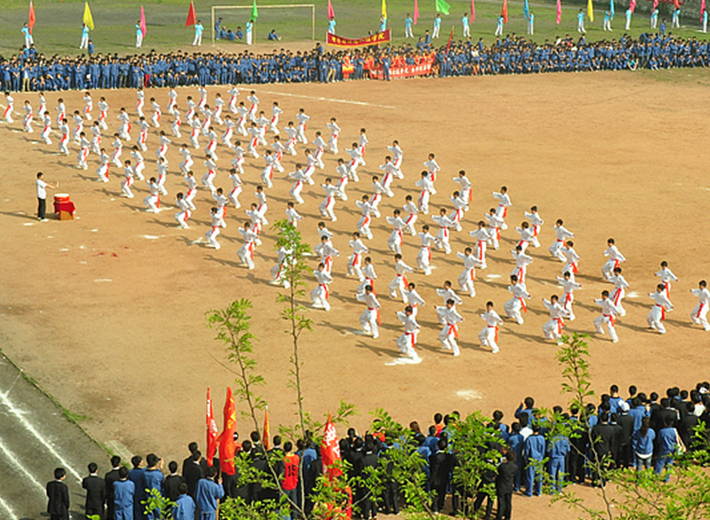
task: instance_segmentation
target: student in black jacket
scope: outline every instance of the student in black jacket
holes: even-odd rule
[[[82,488],[87,490],[85,506],[85,513],[87,516],[92,515],[97,515],[103,519],[104,517],[104,504],[106,492],[106,485],[104,480],[97,475],[98,465],[93,462],[88,465],[88,470],[90,475],[82,480]]]
[[[115,520],[115,513],[114,490],[113,483],[119,480],[119,470],[121,466],[121,458],[118,456],[112,456],[110,460],[112,470],[106,473],[104,478],[105,486],[105,497],[107,514],[106,517],[107,520]]]
[[[439,451],[435,455],[430,458],[431,472],[431,490],[437,494],[433,499],[432,508],[435,513],[440,513],[445,504],[446,492],[449,482],[449,478],[451,467],[451,457],[447,452],[447,441],[443,438],[438,441],[437,447]]]
[[[171,461],[168,465],[169,472],[170,472],[163,482],[163,495],[174,502],[180,497],[179,486],[184,482],[184,478],[177,473],[178,469],[178,465],[177,461]]]
[[[505,461],[498,467],[498,471],[496,479],[496,491],[498,506],[496,520],[510,520],[512,512],[512,498],[515,476],[518,471],[518,467],[515,461],[516,456],[514,450],[508,450],[505,455]]]
[[[70,504],[68,488],[64,482],[66,471],[62,468],[56,468],[54,471],[55,480],[48,483],[46,487],[46,492],[48,499],[47,511],[50,516],[50,520],[69,520],[69,508]]]

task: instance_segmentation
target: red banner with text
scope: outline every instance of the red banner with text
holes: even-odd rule
[[[353,39],[341,37],[330,33],[327,34],[327,44],[331,46],[349,48],[376,45],[389,42],[391,39],[391,31],[388,29],[383,32],[376,33],[365,38]]]
[[[432,63],[430,62],[414,65],[407,65],[395,67],[391,67],[389,73],[391,79],[424,76],[431,75]],[[383,79],[383,69],[380,67],[370,70],[370,77],[373,79]]]

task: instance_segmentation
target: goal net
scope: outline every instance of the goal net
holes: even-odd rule
[[[285,5],[258,5],[258,17],[255,21],[253,32],[253,43],[259,43],[267,42],[269,33],[274,30],[283,41],[294,41],[315,40],[315,4],[289,4]],[[212,6],[211,11],[211,32],[213,45],[217,37],[215,26],[216,22],[221,19],[221,28],[237,33],[239,27],[244,34],[246,23],[250,20],[253,7],[249,6]]]

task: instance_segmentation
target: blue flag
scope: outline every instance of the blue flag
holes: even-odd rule
[[[527,20],[529,17],[529,7],[528,0],[524,0],[524,16]]]
[[[610,0],[610,19],[614,20],[613,19],[615,14],[614,0]]]

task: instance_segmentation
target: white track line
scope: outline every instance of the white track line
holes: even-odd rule
[[[0,496],[0,508],[1,508],[6,511],[9,516],[9,520],[19,520],[9,505]]]
[[[259,89],[259,91],[268,94],[292,97],[322,101],[333,102],[348,104],[352,104],[362,106],[366,106],[390,109],[396,109],[397,107],[364,102],[332,98],[294,94],[281,92],[267,91]]]
[[[7,407],[8,411],[12,413],[27,431],[33,435],[62,465],[69,472],[79,481],[83,480],[80,475],[56,450],[51,444],[47,442],[43,436],[41,436],[32,424],[26,420],[21,411],[15,407],[13,403],[8,398],[6,393],[0,393],[0,402]],[[40,486],[44,491],[44,486]]]
[[[45,487],[30,473],[26,469],[15,457],[11,451],[5,446],[0,439],[0,450],[7,458],[10,462],[17,470],[25,475],[27,479],[37,486],[42,493],[46,492],[45,491]]]

